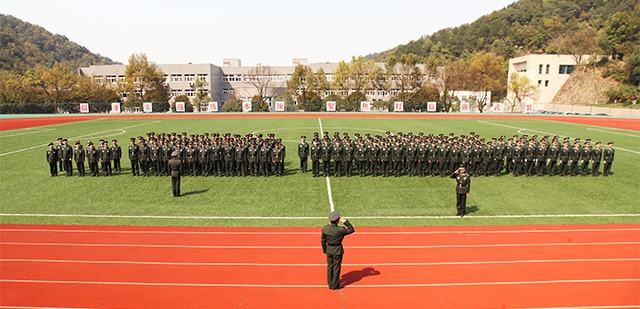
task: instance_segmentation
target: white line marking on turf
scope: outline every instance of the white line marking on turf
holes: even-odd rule
[[[492,125],[505,127],[519,130],[517,132],[523,134],[519,131],[524,131],[535,132],[544,134],[549,135],[557,135],[560,137],[569,137],[571,136],[566,136],[554,133],[547,132],[518,127],[511,126],[499,124],[481,120],[477,120],[479,122]],[[640,152],[623,148],[619,147],[615,147],[615,149],[619,149],[625,151],[637,154],[640,154]]]
[[[325,175],[325,178],[327,183],[328,199],[329,197],[330,209],[332,213],[335,209],[335,206],[332,197],[332,192],[330,182],[329,175]],[[324,133],[324,131],[320,117],[318,117],[321,135],[323,131]],[[323,165],[325,164],[323,161]]]
[[[4,233],[11,232],[16,232],[20,233],[27,232],[39,232],[52,233],[56,232],[65,233],[96,233],[119,234],[184,234],[189,235],[193,234],[198,235],[317,235],[317,232],[260,232],[222,231],[216,232],[212,231],[208,232],[202,231],[174,231],[152,230],[87,230],[65,229],[0,229],[0,232]],[[573,233],[578,232],[610,232],[633,231],[640,231],[640,228],[617,228],[615,229],[587,229],[535,230],[503,230],[485,231],[487,230],[466,231],[462,230],[458,231],[419,231],[387,232],[383,231],[375,232],[359,232],[356,235],[415,235],[446,234],[501,234],[524,233],[562,233],[569,232]]]
[[[156,123],[163,122],[161,121],[154,121],[152,122],[120,128],[108,130],[94,133],[68,138],[70,140],[78,139],[80,138],[93,136],[104,133],[109,132],[121,130],[122,132],[115,134],[107,135],[102,137],[116,136],[114,135],[118,135],[123,134],[127,131],[125,129]],[[46,146],[49,144],[47,143],[48,144],[39,145],[27,148],[0,154],[0,156],[2,156],[17,153],[24,151],[33,149]]]
[[[6,135],[0,136],[0,138],[11,137],[25,135],[30,134],[41,133],[49,131],[53,131],[56,129],[52,128],[49,128],[51,129],[47,129],[36,131],[32,131],[21,133],[9,135]]]
[[[129,247],[152,248],[184,248],[207,249],[310,249],[317,250],[319,246],[243,246],[221,245],[217,246],[213,245],[185,245],[163,244],[133,244],[97,243],[93,244],[75,243],[38,243],[16,242],[0,242],[1,245],[30,246],[58,246],[81,247]],[[626,245],[638,245],[640,242],[608,242],[603,243],[550,243],[506,244],[463,245],[437,245],[395,246],[349,246],[349,249],[428,249],[451,248],[483,248],[506,247],[531,247],[554,246],[595,246]]]
[[[302,284],[296,285],[245,284],[241,283],[201,283],[159,282],[134,282],[112,281],[80,281],[58,280],[40,280],[18,279],[0,279],[0,282],[13,283],[31,283],[54,284],[79,284],[102,285],[118,285],[141,286],[171,286],[194,287],[241,287],[264,288],[327,288],[327,284],[309,285]],[[620,278],[616,279],[590,279],[556,280],[534,281],[515,281],[493,282],[442,283],[410,284],[390,284],[368,285],[361,285],[353,284],[348,286],[348,288],[380,288],[403,287],[444,287],[467,286],[515,285],[557,284],[574,283],[591,283],[614,282],[639,282],[640,280],[635,278],[630,279],[626,278]]]
[[[92,260],[63,260],[41,259],[0,259],[0,262],[11,262],[58,263],[96,264],[122,264],[145,265],[166,265],[189,266],[252,266],[275,267],[326,267],[326,264],[284,263],[235,263],[197,262],[173,262],[151,261],[126,261],[122,260],[114,261]],[[362,264],[352,263],[343,263],[342,266],[356,267],[371,266],[431,266],[454,265],[472,265],[495,264],[519,264],[542,263],[560,263],[605,262],[623,262],[640,261],[640,258],[614,258],[612,259],[568,259],[546,260],[514,260],[492,261],[470,261],[448,262],[428,262],[406,263],[366,263]]]
[[[0,217],[4,216],[9,217],[13,216],[18,217],[70,217],[93,218],[118,218],[141,219],[192,219],[215,220],[225,219],[232,220],[311,220],[326,219],[326,217],[281,217],[247,216],[163,216],[143,215],[139,216],[133,215],[96,215],[74,214],[8,214],[0,213]],[[464,218],[472,219],[473,218],[479,219],[496,218],[510,219],[515,218],[552,218],[581,217],[639,217],[640,214],[559,214],[555,215],[490,215],[486,216],[472,215],[466,215]],[[350,216],[344,218],[355,219],[461,219],[457,216]]]
[[[598,129],[590,128],[586,128],[586,130],[593,131],[601,132],[606,133],[622,135],[629,136],[633,137],[640,138],[640,135],[635,135],[623,133],[608,131]]]

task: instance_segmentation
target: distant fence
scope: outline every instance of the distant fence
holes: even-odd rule
[[[0,114],[81,114],[85,113],[98,114],[125,113],[168,113],[172,112],[183,113],[197,112],[202,113],[221,112],[225,110],[234,112],[249,111],[256,111],[255,106],[252,110],[251,102],[242,102],[235,110],[223,109],[224,102],[203,102],[200,106],[182,103],[159,102],[113,103],[103,102],[99,103],[0,103]],[[270,112],[300,111],[307,112],[303,107],[314,106],[314,111],[321,112],[333,111],[344,112],[374,112],[388,113],[393,112],[431,113],[443,112],[444,106],[442,102],[353,102],[343,101],[320,101],[311,103],[307,102],[300,102],[290,109],[291,102],[287,103],[279,101],[273,102],[269,107]],[[512,106],[507,103],[498,103],[488,104],[483,108],[483,112],[492,114],[509,113],[539,113],[544,111],[548,112],[586,114],[594,115],[605,114],[612,116],[621,116],[640,117],[640,109],[590,106],[569,104],[534,102],[536,103],[519,104]],[[462,102],[453,104],[451,109],[455,113],[478,113],[478,106],[473,103]]]

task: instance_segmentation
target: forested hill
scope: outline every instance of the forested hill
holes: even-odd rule
[[[16,72],[21,72],[30,67],[40,64],[50,67],[57,62],[66,64],[73,70],[80,66],[87,66],[91,64],[111,64],[116,63],[110,59],[91,52],[86,48],[70,41],[67,37],[58,34],[54,34],[41,27],[21,20],[10,15],[0,14],[0,70],[4,70]]]
[[[606,53],[621,56],[635,48],[632,44],[638,44],[638,25],[640,21],[640,1],[636,0],[520,0],[502,9],[483,16],[471,23],[452,28],[443,29],[419,39],[383,52],[366,56],[367,59],[383,62],[391,55],[416,54],[423,63],[430,56],[438,58],[452,59],[466,54],[480,51],[493,52],[507,59],[530,53],[572,53],[561,49],[568,49],[573,45],[590,37],[592,41],[589,45],[598,47]]]

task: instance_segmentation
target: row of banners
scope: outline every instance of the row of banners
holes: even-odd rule
[[[362,101],[360,105],[360,111],[365,112],[371,111],[373,102]],[[285,101],[275,101],[275,112],[285,112]],[[326,101],[326,111],[336,111],[337,104],[336,101]],[[209,102],[207,112],[218,112],[218,102]],[[437,102],[427,102],[427,112],[437,112]],[[394,112],[400,112],[404,111],[404,102],[394,102]],[[492,112],[497,113],[503,112],[503,108],[502,103],[493,103]],[[175,110],[178,112],[185,112],[185,102],[175,102]],[[467,101],[460,103],[460,112],[470,112],[470,105]],[[143,105],[143,112],[148,113],[153,112],[152,103],[146,101]],[[120,113],[121,111],[120,103],[111,103],[111,113]],[[250,112],[252,108],[251,102],[243,102],[242,107],[242,112]],[[80,103],[80,113],[89,113],[89,103]],[[525,112],[533,112],[534,108],[532,103],[525,103]]]

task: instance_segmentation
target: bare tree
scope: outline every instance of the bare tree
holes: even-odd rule
[[[258,110],[267,110],[265,99],[268,98],[276,97],[284,91],[284,87],[274,87],[274,77],[279,74],[268,65],[264,66],[259,63],[245,75],[245,81],[256,89],[257,95],[260,99],[260,106],[256,106]]]

